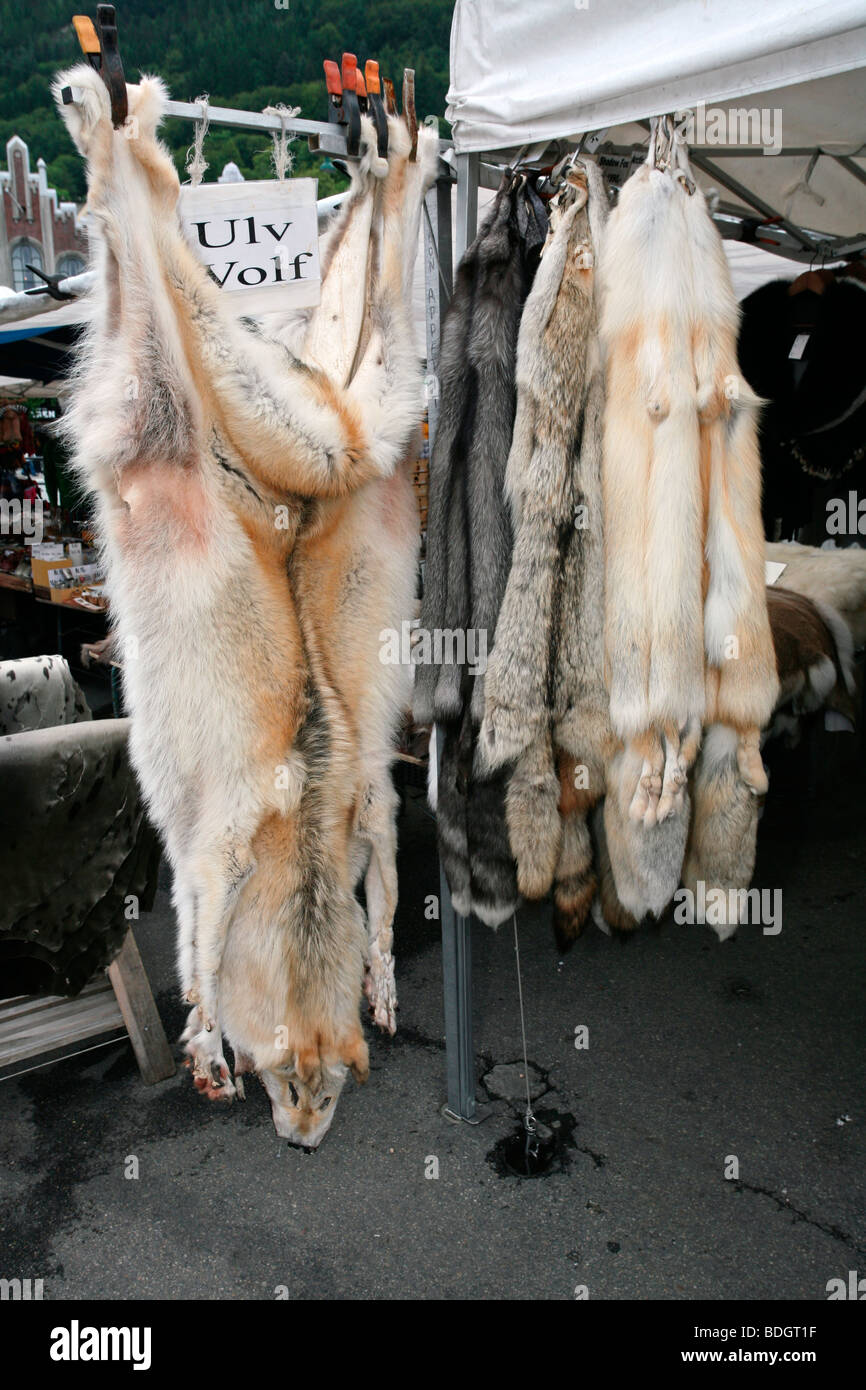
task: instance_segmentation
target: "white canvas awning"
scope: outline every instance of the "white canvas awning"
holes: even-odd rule
[[[646,129],[638,123],[653,115],[699,107],[744,113],[705,123],[705,141],[691,139],[691,148],[715,166],[698,174],[704,186],[716,185],[728,206],[749,209],[749,193],[796,225],[846,239],[866,231],[866,9],[865,0],[760,0],[600,0],[457,0],[451,33],[451,79],[447,104],[457,153],[513,151],[527,146],[537,157],[547,144],[602,130],[616,148],[646,141]]]

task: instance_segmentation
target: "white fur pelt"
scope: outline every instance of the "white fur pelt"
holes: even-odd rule
[[[515,533],[514,553],[485,684],[485,712],[478,743],[479,761],[489,769],[516,763],[507,791],[507,821],[522,896],[542,898],[557,877],[556,928],[562,946],[581,931],[595,888],[586,812],[602,794],[610,735],[603,672],[603,550],[601,488],[601,439],[604,386],[598,337],[594,271],[609,205],[601,173],[593,162],[585,159],[571,168],[566,186],[552,206],[550,229],[540,265],[522,315],[517,352],[517,409],[505,480]]]
[[[850,629],[855,647],[866,646],[866,551],[856,546],[827,550],[792,542],[767,542],[766,559],[785,564],[786,568],[776,581],[774,587],[792,590],[831,608],[840,614]]]
[[[178,178],[169,154],[155,139],[166,93],[158,78],[127,87],[131,125],[113,131],[106,88],[94,70],[83,65],[59,76],[53,87],[62,117],[88,163],[89,211],[98,233],[94,308],[65,423],[79,475],[94,499],[132,727],[131,756],[174,870],[181,980],[193,1008],[186,1036],[197,1087],[212,1097],[228,1098],[235,1090],[222,1049],[223,1031],[234,1048],[236,1074],[257,1069],[269,1090],[279,1133],[315,1145],[327,1129],[348,1067],[362,1080],[369,1068],[359,1012],[366,949],[363,916],[353,894],[350,842],[359,777],[358,752],[344,707],[306,636],[286,569],[313,497],[336,498],[371,479],[392,475],[420,414],[420,379],[404,290],[404,223],[399,198],[381,195],[381,259],[369,342],[349,390],[235,317],[185,240],[177,213]],[[364,120],[366,196],[376,201],[375,134]],[[389,160],[385,185],[403,185],[404,153]],[[81,90],[82,103],[63,107],[59,92],[67,85]]]
[[[684,845],[688,814],[686,782],[704,723],[722,723],[736,730],[739,773],[757,796],[767,790],[758,734],[771,715],[778,689],[765,602],[756,398],[738,371],[736,352],[738,312],[721,243],[679,143],[669,168],[655,168],[649,160],[627,181],[609,221],[600,263],[601,327],[607,366],[603,477],[606,562],[605,656],[612,728],[627,750],[616,769],[617,806],[635,825],[651,831],[672,817],[681,823],[675,838]],[[648,864],[658,901],[660,865],[647,844],[636,859]],[[667,898],[675,891],[680,872],[671,842]],[[615,876],[618,864],[608,835]],[[629,798],[626,779],[636,776]]]

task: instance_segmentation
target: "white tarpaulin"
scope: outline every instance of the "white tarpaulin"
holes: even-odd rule
[[[744,145],[746,128],[729,118],[730,130],[707,121],[701,146],[715,164],[798,225],[845,236],[866,230],[864,186],[831,155],[853,156],[866,142],[866,0],[664,0],[576,0],[457,0],[451,32],[451,75],[447,112],[458,153],[512,150],[528,145],[536,153],[549,142],[600,130],[617,146],[646,140],[646,131],[633,123],[656,114],[697,108],[749,108],[760,112],[765,130],[752,144],[755,154],[715,156],[713,146]],[[809,150],[828,151],[809,173]],[[761,154],[765,147],[798,150],[796,155]],[[726,189],[725,200],[744,207],[743,201]],[[866,160],[854,161],[866,178]],[[705,188],[714,181],[701,175]]]

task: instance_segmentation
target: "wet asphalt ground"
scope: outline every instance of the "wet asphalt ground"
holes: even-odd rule
[[[151,1089],[142,1085],[129,1045],[122,1042],[0,1083],[3,1276],[43,1278],[49,1299],[275,1299],[571,1298],[583,1287],[591,1299],[826,1299],[828,1280],[866,1269],[864,1101],[864,778],[849,735],[819,735],[806,750],[775,757],[771,793],[761,827],[756,885],[783,892],[783,928],[777,936],[750,925],[721,945],[709,927],[662,924],[621,942],[590,928],[563,961],[554,949],[547,905],[526,908],[519,916],[528,1052],[538,1111],[560,1121],[561,1149],[548,1175],[530,1180],[507,1175],[495,1147],[514,1131],[522,1101],[498,1095],[503,1064],[522,1063],[512,935],[474,926],[475,1045],[483,1123],[454,1126],[443,1117],[445,1062],[438,923],[424,919],[424,898],[439,891],[434,828],[419,791],[410,791],[400,825],[401,899],[396,930],[400,1015],[395,1039],[370,1035],[372,1071],[365,1088],[347,1082],[331,1132],[314,1155],[288,1148],[275,1134],[263,1088],[250,1078],[246,1103],[223,1108],[197,1096],[186,1071]],[[183,1018],[174,983],[172,916],[164,874],[154,911],[140,920],[136,934],[170,1040],[178,1037]],[[588,1048],[573,1046],[578,1026],[588,1028]]]

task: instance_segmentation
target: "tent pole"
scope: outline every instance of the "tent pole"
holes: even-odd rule
[[[866,172],[857,165],[852,158],[844,155],[832,154],[831,156],[837,164],[861,182],[866,184]]]
[[[803,233],[785,218],[779,215],[773,207],[705,156],[689,151],[690,162],[750,206],[754,208],[764,216],[774,221],[776,225],[786,231],[790,237],[805,250],[811,250],[815,245],[814,240]]]
[[[477,1116],[472,1006],[471,921],[455,912],[446,876],[440,862],[439,874],[443,985],[446,1045],[447,1101],[442,1111],[449,1119],[477,1123]],[[425,283],[429,438],[431,459],[439,413],[439,355],[442,317],[447,306],[444,281],[449,293],[453,282],[451,203],[451,179],[441,177],[427,196],[425,226]],[[457,156],[457,261],[474,238],[477,216],[478,156]],[[431,737],[430,758],[435,760],[438,784],[441,765],[444,730],[437,724]]]
[[[460,154],[456,156],[457,182],[457,206],[455,260],[458,264],[475,237],[477,228],[478,190],[480,156],[476,153]]]
[[[449,1119],[477,1123],[484,1117],[477,1114],[473,1022],[472,954],[471,918],[463,917],[455,911],[445,873],[440,860],[440,915],[441,921],[443,985],[446,1039],[447,1101],[442,1113]],[[435,727],[435,748],[431,748],[430,756],[437,759],[437,787],[441,779],[442,755],[444,738],[441,724]]]

